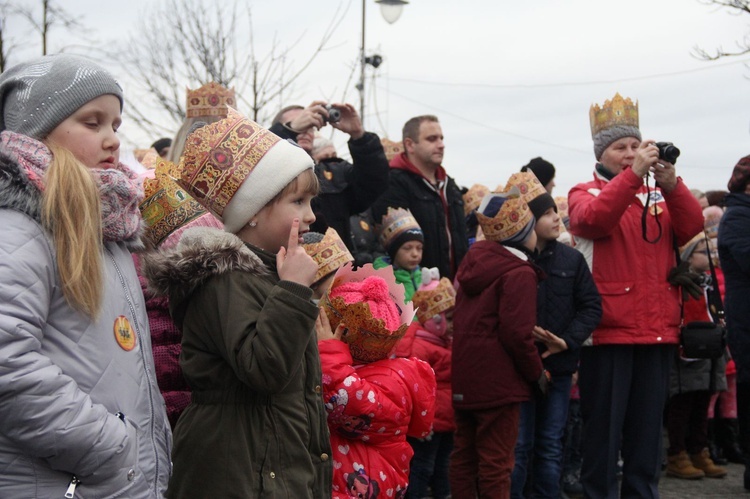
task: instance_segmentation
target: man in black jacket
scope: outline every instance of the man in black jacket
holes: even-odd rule
[[[338,157],[324,159],[315,165],[315,172],[320,183],[319,195],[313,200],[312,206],[317,220],[311,227],[312,231],[324,233],[328,227],[334,228],[350,250],[354,251],[349,222],[350,216],[365,211],[384,191],[388,184],[389,168],[379,136],[365,131],[355,108],[349,104],[332,104],[341,118],[329,125],[351,136],[348,142],[353,164]],[[324,101],[315,101],[309,107],[291,106],[283,108],[276,116],[270,130],[281,138],[293,140],[311,155],[315,131],[329,123],[329,112]]]
[[[437,118],[429,114],[410,119],[403,127],[403,143],[405,151],[393,158],[390,164],[391,168],[388,190],[371,206],[375,221],[379,223],[389,207],[400,207],[409,209],[423,231],[425,241],[421,267],[438,267],[441,275],[452,279],[468,248],[466,224],[464,216],[462,195],[453,178],[449,177],[442,165],[444,150],[443,133]]]

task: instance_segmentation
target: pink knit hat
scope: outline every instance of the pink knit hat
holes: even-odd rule
[[[390,330],[397,330],[401,324],[400,312],[394,301],[390,298],[388,287],[384,279],[378,276],[371,276],[360,282],[350,282],[342,284],[331,290],[330,294],[331,298],[342,297],[346,304],[361,303],[367,303],[369,307],[370,312],[374,318],[383,320],[386,328]]]

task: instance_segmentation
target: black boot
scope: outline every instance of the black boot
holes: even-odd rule
[[[709,418],[707,426],[708,448],[709,449],[710,457],[714,463],[720,466],[726,465],[727,461],[724,457],[721,447],[717,444],[716,427],[715,419]]]
[[[716,421],[718,425],[716,428],[717,445],[721,450],[725,459],[732,463],[743,464],[745,463],[743,452],[739,444],[739,427],[737,419],[729,419],[723,418]]]

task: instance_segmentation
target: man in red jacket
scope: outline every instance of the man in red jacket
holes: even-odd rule
[[[675,166],[662,156],[653,140],[641,141],[637,104],[616,94],[612,101],[590,107],[590,118],[596,160],[594,180],[574,186],[569,195],[570,232],[576,237],[577,247],[585,256],[602,299],[603,316],[591,339],[592,346],[582,348],[579,376],[584,433],[582,445],[583,463],[581,480],[586,498],[618,498],[617,463],[619,454],[623,460],[622,497],[657,498],[662,454],[662,415],[668,392],[668,376],[679,338],[680,308],[679,288],[666,280],[676,262],[674,244],[683,245],[702,229],[702,213],[698,202],[675,172]],[[657,187],[644,186],[644,178],[653,174]]]

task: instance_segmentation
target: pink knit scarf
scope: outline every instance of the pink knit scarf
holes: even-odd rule
[[[102,214],[102,228],[104,241],[126,241],[138,236],[141,219],[139,205],[143,198],[143,189],[136,174],[121,163],[114,168],[105,170],[95,169],[90,170],[99,190]],[[5,130],[0,133],[0,147],[11,154],[30,181],[40,192],[44,192],[44,177],[52,159],[52,155],[49,150],[42,142],[24,135]]]

